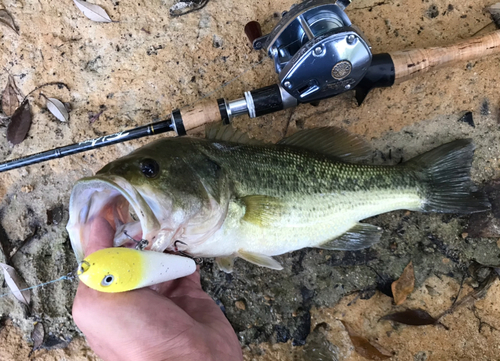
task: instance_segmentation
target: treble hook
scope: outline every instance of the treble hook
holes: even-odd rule
[[[179,250],[177,246],[177,243],[180,243],[186,246],[188,245],[184,242],[179,240],[176,240],[174,243],[174,250],[177,254],[178,253],[183,256],[193,259],[194,261],[197,265],[201,265],[203,262],[202,258],[196,257],[194,257],[185,252]]]
[[[128,234],[126,230],[123,233],[130,239],[136,243],[135,249],[141,251],[145,250],[149,243],[149,241],[145,239],[141,239],[140,241],[135,240],[134,238],[129,235]]]

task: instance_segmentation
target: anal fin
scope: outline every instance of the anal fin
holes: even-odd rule
[[[318,248],[333,250],[337,250],[354,251],[370,247],[379,242],[382,232],[382,228],[370,224],[358,223],[351,228],[339,237],[318,246]]]
[[[273,269],[278,270],[282,270],[283,268],[279,262],[272,258],[272,257],[257,253],[249,252],[240,249],[238,252],[238,256],[247,261],[256,265]]]
[[[219,267],[219,269],[227,273],[232,273],[233,271],[234,260],[234,256],[230,255],[232,256],[222,257],[218,257],[215,259],[217,264]]]

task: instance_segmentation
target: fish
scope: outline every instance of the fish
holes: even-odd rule
[[[196,265],[193,259],[176,255],[121,247],[115,248],[105,248],[92,253],[81,262],[77,270],[77,276],[84,284],[93,289],[101,292],[110,293],[118,293],[155,285],[164,282],[190,275],[196,271]]]
[[[75,183],[70,197],[68,231],[77,260],[83,260],[88,221],[97,215],[106,219],[115,231],[113,246],[133,247],[138,240],[148,241],[147,250],[159,252],[182,252],[199,258],[214,257],[220,269],[232,273],[236,257],[257,265],[280,271],[282,265],[273,257],[304,248],[353,251],[371,247],[381,239],[382,228],[361,221],[372,216],[396,210],[467,214],[490,210],[488,198],[471,182],[470,171],[475,147],[471,139],[459,139],[442,145],[410,160],[395,166],[366,164],[373,152],[363,139],[339,128],[331,127],[302,130],[274,144],[260,142],[230,126],[208,128],[206,138],[182,137],[168,137],[154,141],[106,165],[92,177],[82,178]]]

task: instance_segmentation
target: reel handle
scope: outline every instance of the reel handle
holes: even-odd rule
[[[262,32],[260,23],[256,21],[249,21],[245,26],[244,31],[251,44],[253,45],[255,39],[262,37]]]
[[[410,79],[419,74],[446,66],[449,66],[464,61],[479,59],[483,57],[500,54],[500,29],[494,32],[481,37],[473,38],[444,47],[434,47],[423,49],[414,49],[394,52],[390,54],[394,64],[395,80],[395,85]]]

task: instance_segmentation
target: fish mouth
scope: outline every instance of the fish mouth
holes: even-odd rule
[[[69,208],[69,219],[67,227],[73,249],[78,262],[83,260],[88,239],[88,223],[97,216],[105,218],[115,230],[113,246],[135,246],[135,240],[146,239],[151,245],[160,230],[161,226],[150,205],[137,189],[124,178],[112,175],[98,176],[83,178],[76,183],[72,191]]]

